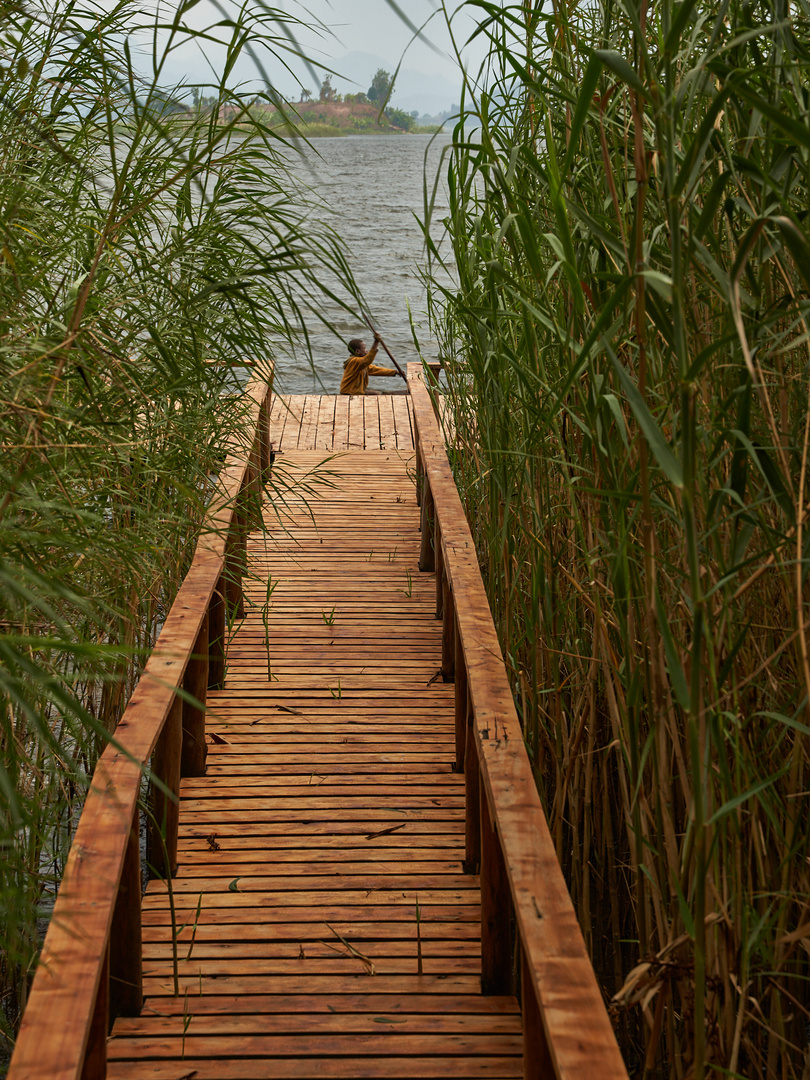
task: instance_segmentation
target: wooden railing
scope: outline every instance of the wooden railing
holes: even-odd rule
[[[138,1014],[142,1005],[141,885],[139,830],[140,781],[151,757],[155,779],[150,861],[164,876],[176,868],[180,776],[199,775],[205,768],[205,728],[203,707],[207,688],[220,688],[224,679],[226,615],[240,615],[247,532],[270,464],[269,427],[269,386],[253,381],[246,391],[250,427],[245,449],[228,457],[192,562],[113,738],[98,761],[71,848],[10,1066],[9,1080],[98,1080],[106,1075],[106,1043],[111,1017]]]
[[[627,1074],[564,880],[531,769],[479,567],[475,546],[451,471],[430,391],[424,382],[422,365],[407,365],[415,426],[417,489],[422,525],[420,570],[436,572],[436,613],[442,620],[442,674],[455,682],[456,770],[464,772],[466,793],[466,873],[480,872],[482,904],[482,987],[485,994],[520,993],[523,1016],[525,1077],[534,1080],[627,1080]]]

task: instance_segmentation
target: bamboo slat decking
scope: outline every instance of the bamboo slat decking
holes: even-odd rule
[[[537,795],[468,528],[421,369],[409,364],[410,397],[272,397],[259,385],[249,387],[254,432],[224,468],[206,534],[112,744],[102,755],[81,817],[11,1065],[9,1080],[344,1078],[627,1080]],[[165,822],[165,848],[154,831],[150,859],[163,871],[141,898],[138,830],[139,769],[148,759],[159,782],[152,807]],[[271,497],[258,501],[273,458]],[[224,647],[226,611],[232,619],[226,658]]]

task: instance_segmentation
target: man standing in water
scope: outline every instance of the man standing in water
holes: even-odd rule
[[[364,341],[356,338],[349,341],[348,345],[351,354],[344,364],[344,372],[340,387],[340,395],[355,395],[378,394],[379,391],[367,390],[369,376],[395,376],[399,374],[398,370],[375,366],[374,361],[381,338],[375,331],[374,338],[374,343],[371,349],[367,351]]]

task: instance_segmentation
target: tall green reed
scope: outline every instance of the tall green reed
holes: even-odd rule
[[[434,311],[447,367],[451,446],[540,790],[586,940],[634,1076],[807,1076],[810,938],[807,805],[810,671],[807,640],[810,255],[810,19],[807,4],[741,0],[606,0],[586,5],[470,2],[489,55],[477,81],[469,80],[447,170],[451,207],[446,222],[456,263],[457,289],[432,282]]]
[[[47,912],[95,760],[116,724],[190,560],[215,475],[226,453],[243,439],[244,413],[232,364],[248,362],[269,379],[277,343],[299,339],[325,293],[337,299],[354,289],[339,240],[318,222],[298,188],[292,146],[249,114],[248,94],[232,87],[231,70],[242,52],[297,52],[294,17],[260,3],[241,7],[219,25],[195,32],[184,25],[194,0],[182,0],[174,16],[149,18],[130,0],[96,4],[91,0],[4,2],[0,30],[0,734],[0,1034],[10,1040],[25,1002]],[[196,41],[204,49],[223,37],[223,75],[210,86],[166,88],[163,73],[172,51]],[[199,96],[217,99],[214,108],[191,107]]]

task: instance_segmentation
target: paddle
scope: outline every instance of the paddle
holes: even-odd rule
[[[363,316],[368,328],[375,334],[383,348],[399,374],[407,382],[407,376],[390,351],[382,338],[375,329],[368,314],[364,313]]]

